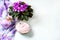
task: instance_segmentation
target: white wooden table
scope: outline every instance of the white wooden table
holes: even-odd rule
[[[60,0],[20,0],[23,1],[31,5],[32,5],[32,7],[34,10],[34,14],[33,18],[30,19],[29,22],[30,25],[32,30],[31,31],[30,33],[23,35],[17,32],[15,36],[15,40],[60,40]],[[12,2],[16,1],[18,0],[12,0]]]

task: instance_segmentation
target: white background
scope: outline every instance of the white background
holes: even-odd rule
[[[23,1],[31,5],[32,5],[32,7],[34,10],[34,15],[28,22],[30,25],[31,29],[32,29],[30,33],[26,34],[23,35],[17,32],[15,36],[15,40],[60,40],[60,0],[20,0]],[[17,1],[19,0],[12,0],[12,2]]]

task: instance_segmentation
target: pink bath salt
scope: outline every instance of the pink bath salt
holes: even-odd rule
[[[30,30],[30,28],[28,24],[24,22],[20,21],[22,22],[19,22],[16,26],[16,30],[19,32],[25,34],[23,33],[28,33]]]
[[[6,28],[10,27],[11,23],[11,21],[9,21],[5,19],[6,20],[2,20],[1,25],[5,28]]]

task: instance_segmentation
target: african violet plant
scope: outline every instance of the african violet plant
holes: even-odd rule
[[[11,6],[9,7],[9,11],[8,12],[10,16],[12,16],[13,19],[17,18],[19,20],[24,20],[29,21],[27,20],[33,16],[33,10],[30,5],[27,4],[23,2],[19,1],[20,2],[16,2]]]

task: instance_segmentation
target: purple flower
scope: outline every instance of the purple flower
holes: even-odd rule
[[[21,12],[25,11],[28,5],[26,4],[22,4],[22,2],[15,2],[13,6],[13,10],[16,11],[20,12],[21,10]]]

